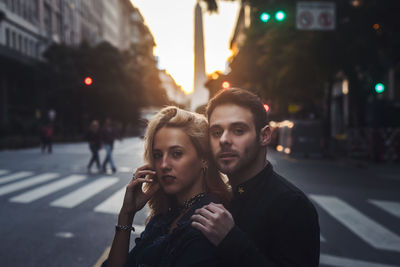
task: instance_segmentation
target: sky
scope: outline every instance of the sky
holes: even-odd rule
[[[183,89],[184,91],[189,92],[193,91],[194,46],[193,42],[194,34],[194,8],[197,0],[131,0],[134,6],[138,8],[143,16],[145,21],[153,35],[156,43],[155,54],[158,57],[160,69],[166,69]],[[205,49],[206,72],[211,73],[218,70],[223,72],[226,68],[226,60],[231,54],[229,49],[229,45],[237,17],[240,1],[227,2],[223,1],[219,1],[219,12],[211,14],[206,11],[206,7],[202,2],[203,12],[203,17]]]

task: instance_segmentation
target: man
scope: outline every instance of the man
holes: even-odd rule
[[[112,169],[112,173],[116,173],[116,168],[113,160],[112,153],[115,139],[117,134],[112,124],[112,122],[110,118],[106,118],[104,126],[102,130],[101,137],[106,153],[106,155],[102,165],[103,172],[106,173],[107,171],[107,163],[109,163],[110,164]]]
[[[223,91],[210,100],[206,111],[209,122],[210,132],[210,144],[213,157],[220,171],[226,174],[232,187],[233,197],[228,211],[222,205],[211,203],[196,211],[192,218],[192,226],[201,231],[217,248],[219,255],[226,266],[298,266],[311,267],[319,265],[319,239],[320,235],[317,211],[312,204],[301,190],[274,172],[272,165],[266,160],[267,146],[271,138],[271,132],[268,126],[267,115],[263,105],[257,96],[245,90],[235,88]]]

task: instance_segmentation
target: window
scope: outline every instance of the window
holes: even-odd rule
[[[28,48],[28,39],[26,38],[24,38],[24,46],[23,53],[28,54],[29,53]]]
[[[16,33],[14,32],[12,32],[12,42],[11,47],[14,49],[16,49],[17,44],[16,43]]]
[[[6,40],[6,46],[9,47],[11,46],[10,33],[10,31],[7,27],[5,32],[6,34],[6,38],[5,36]]]
[[[18,35],[18,45],[17,50],[22,51],[22,36],[20,35]]]
[[[47,4],[45,4],[44,7],[44,22],[47,34],[50,36],[52,32],[51,12],[50,6]]]

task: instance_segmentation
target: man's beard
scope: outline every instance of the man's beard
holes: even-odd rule
[[[246,147],[245,151],[241,154],[236,151],[232,150],[226,150],[222,149],[214,158],[218,168],[221,172],[231,177],[240,174],[249,170],[255,162],[261,148],[258,142],[254,142],[254,143],[247,147]],[[236,163],[232,166],[227,165],[222,162],[219,158],[220,153],[231,153],[235,155],[239,159],[236,159]]]

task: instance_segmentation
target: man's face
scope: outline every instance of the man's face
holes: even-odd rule
[[[246,171],[255,162],[261,148],[259,144],[251,110],[232,104],[225,104],[216,107],[211,114],[209,119],[210,129],[210,143],[214,159],[220,171],[228,175],[234,176]]]

